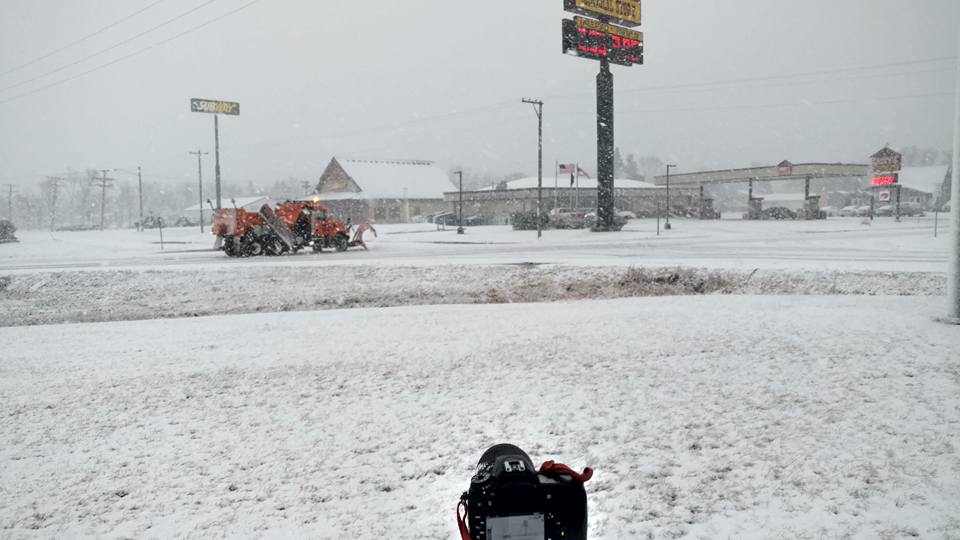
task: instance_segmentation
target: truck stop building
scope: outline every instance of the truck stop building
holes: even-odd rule
[[[463,220],[479,224],[510,224],[512,215],[516,213],[536,210],[538,198],[538,177],[527,177],[494,186],[463,192]],[[542,190],[543,213],[547,213],[554,208],[565,208],[588,212],[597,211],[597,179],[581,178],[571,188],[568,181],[544,178]],[[659,208],[662,215],[666,207],[666,188],[638,180],[615,179],[614,204],[617,211],[630,211],[641,217],[656,217]],[[687,215],[696,208],[697,190],[686,187],[670,191],[670,205],[673,209],[673,215]],[[447,191],[444,195],[448,210],[457,215],[460,191]]]

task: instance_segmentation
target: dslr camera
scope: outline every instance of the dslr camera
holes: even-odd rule
[[[584,483],[593,475],[589,468],[582,473],[577,473],[565,466],[549,461],[536,471],[528,455],[518,447],[510,444],[498,444],[488,449],[481,457],[468,491],[463,494],[457,510],[458,523],[463,540],[587,540],[587,504]],[[468,523],[464,523],[460,510],[463,505]]]

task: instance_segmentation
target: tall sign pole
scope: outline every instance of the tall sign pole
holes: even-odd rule
[[[599,231],[618,230],[615,220],[614,152],[614,80],[610,68],[611,64],[626,66],[643,64],[644,44],[643,33],[617,25],[635,27],[641,24],[640,0],[615,0],[603,2],[595,0],[564,0],[564,10],[586,16],[562,21],[562,49],[564,54],[600,61],[600,71],[596,78],[597,94],[597,168],[598,182],[597,205],[597,223],[592,230]]]
[[[598,177],[597,220],[594,230],[612,230],[614,226],[614,153],[615,149],[614,132],[614,81],[608,60],[603,57],[597,80],[597,173]]]
[[[222,208],[221,191],[221,173],[219,149],[219,126],[218,121],[219,115],[214,115],[215,139],[215,186],[217,209]]]
[[[951,185],[951,217],[952,233],[950,239],[948,286],[948,317],[952,322],[960,324],[960,58],[958,58],[956,99],[954,125],[954,138]]]
[[[217,210],[222,208],[221,189],[221,172],[219,150],[219,115],[223,114],[235,116],[239,116],[240,112],[240,105],[236,102],[231,102],[193,98],[191,101],[191,112],[210,113],[214,114],[215,142],[215,181],[216,203]]]

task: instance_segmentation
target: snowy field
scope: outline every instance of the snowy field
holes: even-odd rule
[[[454,506],[481,452],[492,443],[510,441],[528,450],[535,462],[550,459],[597,470],[588,487],[591,538],[960,538],[960,328],[933,323],[943,303],[935,298],[841,296],[689,296],[539,304],[410,307],[210,317],[206,318],[0,328],[5,350],[0,367],[0,536],[7,538],[94,537],[454,538]]]

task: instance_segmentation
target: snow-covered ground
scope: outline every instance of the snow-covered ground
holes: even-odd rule
[[[370,250],[234,260],[211,250],[212,238],[193,229],[166,229],[163,251],[156,231],[18,232],[21,243],[0,245],[0,498],[0,537],[172,537],[453,538],[453,507],[482,451],[495,442],[516,442],[536,460],[553,459],[598,471],[588,486],[592,538],[960,538],[960,327],[942,325],[947,235],[934,239],[932,219],[820,222],[674,221],[675,229],[657,236],[654,221],[634,221],[619,235],[576,231],[518,232],[506,227],[474,227],[462,236],[427,225],[381,226]]]
[[[960,538],[960,328],[932,322],[942,312],[939,299],[913,297],[815,296],[688,296],[538,304],[415,307],[223,316],[205,318],[0,328],[5,349],[0,368],[0,534],[5,538],[102,537],[454,538],[454,506],[482,450],[507,440],[527,449],[535,461],[555,459],[576,468],[594,466],[597,475],[588,484],[591,538]]]
[[[165,240],[174,243],[159,247],[159,230],[142,232],[123,230],[54,233],[31,231],[18,232],[21,243],[0,245],[0,272],[112,268],[238,266],[390,264],[405,266],[419,266],[527,263],[626,266],[684,266],[730,269],[808,269],[822,271],[889,271],[946,272],[947,236],[941,225],[940,238],[935,238],[932,218],[909,218],[898,224],[890,218],[877,219],[869,227],[856,218],[838,218],[825,221],[805,222],[751,222],[739,220],[705,221],[673,220],[674,229],[656,236],[656,220],[632,220],[621,234],[599,234],[581,230],[550,230],[538,241],[535,231],[513,231],[509,226],[471,227],[461,236],[452,228],[439,232],[434,225],[378,225],[379,237],[370,241],[370,252],[360,251],[235,260],[228,260],[223,253],[210,251],[214,240],[195,229],[165,229]]]

